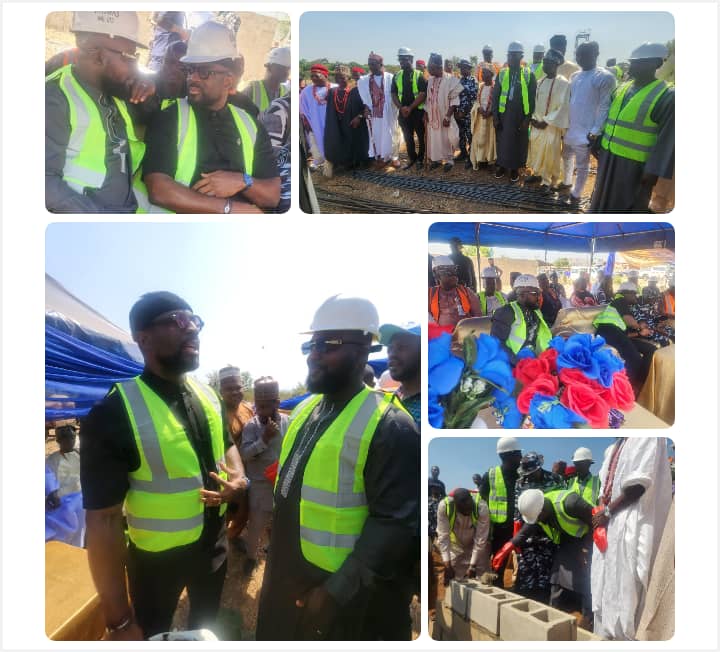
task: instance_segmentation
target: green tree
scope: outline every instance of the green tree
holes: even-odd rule
[[[571,264],[569,259],[565,257],[561,258],[559,258],[554,261],[553,266],[557,268],[567,268],[571,267]]]
[[[472,64],[474,68],[476,68],[478,64],[479,59],[478,55],[471,55],[469,58],[470,63]]]

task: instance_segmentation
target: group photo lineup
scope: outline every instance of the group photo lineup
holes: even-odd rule
[[[675,98],[675,40],[673,15],[660,12],[306,12],[300,19],[299,110],[302,129],[302,195],[309,195],[304,211],[328,213],[665,213],[674,208]]]
[[[80,11],[48,13],[45,29],[45,206],[50,213],[192,213],[197,214],[282,213],[290,207],[290,174],[291,74],[290,19],[286,14],[221,11],[168,11],[146,12],[110,11]]]

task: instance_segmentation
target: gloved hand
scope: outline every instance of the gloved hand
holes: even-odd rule
[[[443,582],[444,586],[448,586],[451,580],[455,578],[455,571],[450,563],[446,563],[444,570]]]
[[[607,550],[608,545],[607,536],[607,530],[606,525],[599,525],[593,528],[593,539],[599,551],[603,553]],[[604,506],[598,506],[593,508],[592,513],[593,516],[602,512],[604,512]],[[593,519],[594,522],[596,519]]]
[[[515,537],[521,528],[523,524],[524,523],[520,520],[515,520],[513,526],[513,537]]]
[[[504,565],[509,555],[515,547],[511,541],[507,541],[499,551],[494,554],[492,561],[492,567],[495,572],[499,571]]]

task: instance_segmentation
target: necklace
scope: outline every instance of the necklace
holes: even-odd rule
[[[339,99],[340,91],[338,87],[333,95],[333,100],[336,111],[338,114],[343,115],[345,113],[350,93],[349,89],[345,89],[342,99]]]
[[[323,97],[319,97],[317,89],[320,88],[314,85],[312,87],[312,93],[313,97],[318,104],[323,105],[327,104],[327,93],[328,91],[326,86],[320,87],[321,88],[325,89],[325,93]]]
[[[548,113],[552,95],[553,90],[556,77],[553,77],[552,80],[551,87],[549,92],[545,110],[545,115],[542,117],[545,117]],[[547,79],[547,77],[543,77],[545,78],[541,79],[540,83],[542,86],[543,82]]]

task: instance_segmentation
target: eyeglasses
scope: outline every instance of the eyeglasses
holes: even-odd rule
[[[166,316],[156,319],[151,322],[150,325],[174,325],[181,330],[186,330],[191,324],[195,326],[198,331],[202,330],[204,326],[204,321],[197,315],[184,312],[174,312]]]
[[[104,49],[117,54],[121,56],[127,63],[137,63],[138,59],[138,55],[134,53],[129,53],[119,50],[103,46],[103,50]]]
[[[207,80],[210,76],[217,75],[230,75],[229,71],[225,70],[215,70],[189,65],[184,65],[182,70],[186,77],[190,77],[196,74],[202,80]]]
[[[337,351],[343,344],[365,345],[369,344],[366,342],[350,341],[339,338],[334,339],[320,340],[313,340],[306,342],[301,345],[301,350],[304,355],[308,355],[314,351],[316,351],[321,354]]]
[[[538,291],[531,290],[521,290],[523,291],[518,291],[517,294],[519,296],[527,295],[536,297],[540,295]]]
[[[435,273],[439,276],[458,276],[458,272],[456,268],[436,268]]]

